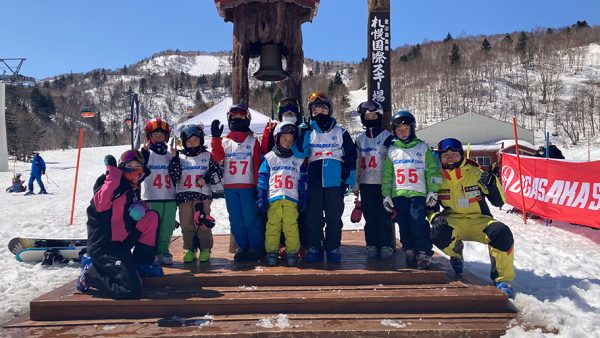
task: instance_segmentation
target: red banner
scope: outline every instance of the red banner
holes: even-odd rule
[[[525,156],[521,156],[521,172],[526,211],[548,219],[557,220],[600,228],[600,161],[586,162],[577,162]],[[502,158],[502,183],[506,195],[507,203],[522,210],[521,190],[518,175],[518,168],[516,155],[503,153]]]

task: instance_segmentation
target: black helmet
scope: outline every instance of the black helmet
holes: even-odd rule
[[[203,128],[204,128],[203,124],[199,123],[201,124],[191,124],[186,126],[181,129],[180,134],[180,138],[185,149],[186,147],[186,142],[190,137],[195,136],[199,138],[201,147],[204,143],[204,133]]]

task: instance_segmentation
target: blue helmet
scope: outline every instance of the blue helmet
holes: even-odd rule
[[[454,163],[449,165],[441,165],[445,169],[454,169],[460,166],[464,159],[464,152],[462,144],[460,141],[454,138],[445,138],[438,143],[437,151],[440,155],[446,152],[451,150],[460,153],[461,157],[460,161]]]
[[[391,122],[392,129],[395,135],[395,127],[403,125],[410,125],[410,132],[407,142],[413,139],[415,135],[416,121],[412,113],[408,111],[402,110],[404,111],[399,111],[395,113],[392,117]]]

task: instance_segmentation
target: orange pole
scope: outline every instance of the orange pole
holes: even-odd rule
[[[527,224],[526,210],[523,189],[523,182],[521,172],[521,165],[520,158],[518,141],[517,128],[516,121],[516,117],[513,117],[513,125],[515,141],[515,148],[517,159],[519,180],[522,205],[523,216],[524,224]]]
[[[73,223],[74,211],[76,196],[76,195],[78,176],[79,167],[81,150],[82,146],[83,136],[83,129],[81,126],[79,130],[78,152],[77,157],[76,170],[74,184],[73,196],[72,201],[72,205],[70,217],[70,225],[74,224]]]

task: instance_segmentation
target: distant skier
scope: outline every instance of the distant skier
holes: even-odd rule
[[[10,193],[15,192],[22,192],[26,191],[26,187],[22,184],[26,181],[21,181],[21,173],[16,173],[12,180],[12,185],[5,190]]]
[[[94,195],[87,210],[88,219],[87,224],[88,235],[87,252],[82,258],[82,270],[77,283],[77,289],[84,293],[91,287],[104,291],[114,298],[139,298],[142,287],[140,276],[157,277],[163,275],[162,267],[154,262],[156,250],[157,232],[159,217],[157,212],[148,208],[146,204],[138,199],[136,192],[139,188],[139,181],[144,173],[143,158],[139,151],[129,150],[120,155],[119,164],[112,155],[107,155],[104,160],[107,172],[97,179],[94,188]]]
[[[32,157],[31,164],[32,162],[30,176],[28,184],[28,192],[24,195],[30,195],[34,194],[33,188],[33,184],[34,180],[39,184],[40,190],[39,194],[47,194],[47,192],[41,178],[45,173],[46,169],[46,165],[43,159],[38,152],[31,152]]]

